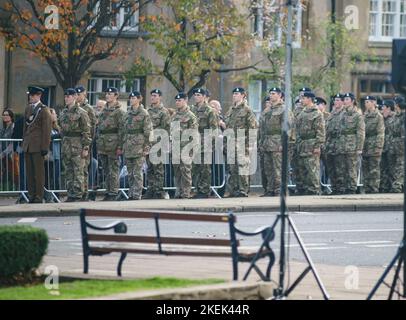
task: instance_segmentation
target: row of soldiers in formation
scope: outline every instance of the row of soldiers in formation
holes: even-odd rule
[[[142,104],[142,95],[136,90],[129,95],[130,107],[126,113],[118,101],[118,88],[111,87],[106,89],[106,106],[97,117],[86,99],[78,99],[79,95],[85,96],[86,90],[81,86],[65,90],[65,105],[59,120],[62,136],[62,157],[69,202],[85,200],[87,196],[88,167],[90,162],[90,148],[92,140],[96,138],[98,157],[105,172],[106,192],[104,200],[116,200],[118,195],[119,177],[119,156],[124,155],[129,179],[129,200],[139,200],[142,196],[143,185],[142,164],[147,161],[148,188],[143,198],[167,198],[164,188],[164,165],[150,162],[149,151],[154,142],[150,137],[155,129],[170,130],[170,122],[179,122],[181,132],[187,129],[197,129],[202,136],[205,129],[219,129],[220,116],[208,103],[205,89],[194,89],[195,106],[189,107],[187,94],[181,92],[175,96],[176,109],[173,113],[161,103],[162,92],[158,89],[151,91],[151,105],[147,110]],[[320,159],[324,161],[334,194],[355,193],[357,189],[358,160],[361,155],[365,192],[400,192],[402,188],[403,158],[403,120],[405,101],[400,97],[393,101],[385,101],[383,116],[376,107],[376,98],[371,96],[365,98],[365,114],[358,108],[353,94],[337,94],[334,98],[334,106],[331,114],[320,111],[315,103],[322,104],[325,100],[316,97],[308,87],[299,91],[299,99],[294,110],[288,114],[290,159],[294,174],[297,194],[320,194]],[[278,88],[270,88],[265,108],[258,121],[247,102],[245,88],[238,87],[233,90],[233,104],[226,114],[223,128],[234,130],[245,129],[247,142],[249,129],[258,129],[258,149],[262,161],[265,196],[274,196],[280,193],[281,179],[283,114],[285,108],[282,90]],[[173,165],[177,198],[191,198],[192,178],[195,183],[195,198],[209,198],[211,191],[211,164],[204,163],[202,152],[201,164],[189,164],[182,161]],[[236,163],[227,165],[228,173],[227,189],[229,197],[247,197],[249,192],[249,176],[241,172],[248,172],[249,161],[236,161]],[[180,147],[184,147],[188,142],[180,140]],[[250,147],[246,144],[246,154]],[[176,139],[179,135],[171,135]]]

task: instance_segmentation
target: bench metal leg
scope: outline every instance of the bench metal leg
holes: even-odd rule
[[[127,255],[127,253],[122,253],[117,267],[117,272],[118,276],[122,276],[121,269],[122,269],[122,265]]]
[[[86,274],[88,273],[89,265],[89,256],[88,254],[84,254],[83,256],[84,262],[84,271],[82,271]]]

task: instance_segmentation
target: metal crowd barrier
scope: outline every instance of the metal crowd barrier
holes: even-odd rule
[[[28,203],[27,188],[24,160],[24,154],[21,147],[22,139],[0,139],[0,166],[1,170],[0,179],[0,195],[18,195]],[[62,164],[61,139],[54,139],[51,143],[50,151],[45,158],[45,200],[60,202],[60,195],[67,193]],[[213,152],[212,171],[212,183],[210,188],[217,198],[223,197],[220,191],[224,191],[227,177],[226,166],[222,158],[222,151],[220,149]],[[88,182],[89,188],[89,192],[103,192],[107,190],[103,188],[104,182],[104,171],[101,167],[96,155],[92,155],[92,160],[89,167],[89,177]],[[174,177],[172,163],[172,157],[170,153],[165,153],[167,164],[164,165],[165,178],[164,185],[164,191],[172,191],[177,189],[174,183]],[[128,180],[125,175],[123,158],[121,156],[119,192],[126,198],[128,198]],[[331,186],[329,182],[326,178],[325,166],[321,164],[320,181],[321,186],[326,188],[331,191]],[[362,159],[361,156],[358,165],[358,186],[362,187]],[[146,167],[144,164],[144,189],[147,189],[148,179],[146,172]],[[295,184],[290,173],[288,188],[295,188]],[[250,188],[262,188],[262,185],[251,185]]]

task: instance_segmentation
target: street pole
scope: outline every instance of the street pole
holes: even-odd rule
[[[286,211],[286,202],[288,178],[288,137],[289,125],[288,118],[289,110],[291,110],[292,104],[291,92],[292,74],[292,35],[293,13],[293,0],[287,0],[288,14],[288,22],[286,39],[285,80],[285,107],[283,116],[282,151],[282,168],[281,191],[280,199],[281,237],[280,239],[279,284],[277,291],[277,296],[282,296],[284,292],[285,264],[286,264],[285,251],[285,240],[286,220],[287,216]]]

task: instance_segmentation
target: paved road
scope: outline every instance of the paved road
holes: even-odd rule
[[[335,212],[319,213],[301,212],[291,214],[292,219],[296,225],[303,240],[314,262],[332,265],[385,266],[394,255],[402,236],[403,212]],[[45,229],[48,233],[50,238],[50,246],[47,255],[56,256],[81,255],[80,228],[78,217],[50,218],[39,218],[6,218],[0,219],[0,224],[28,224]],[[186,236],[226,238],[228,234],[227,225],[198,223],[200,224],[176,222],[161,222],[161,235],[178,235]],[[244,230],[252,231],[262,225],[272,224],[276,217],[277,213],[237,213],[238,227]],[[143,235],[154,234],[154,226],[153,221],[141,220],[125,220],[129,227],[129,234],[134,230]],[[292,233],[290,233],[289,255],[294,260],[304,261],[299,247]],[[254,246],[259,244],[259,239],[249,239],[243,238],[240,244],[244,246]],[[93,219],[94,224],[103,225],[115,220],[109,219]],[[275,251],[279,253],[279,226],[276,230],[277,237],[274,242]]]

